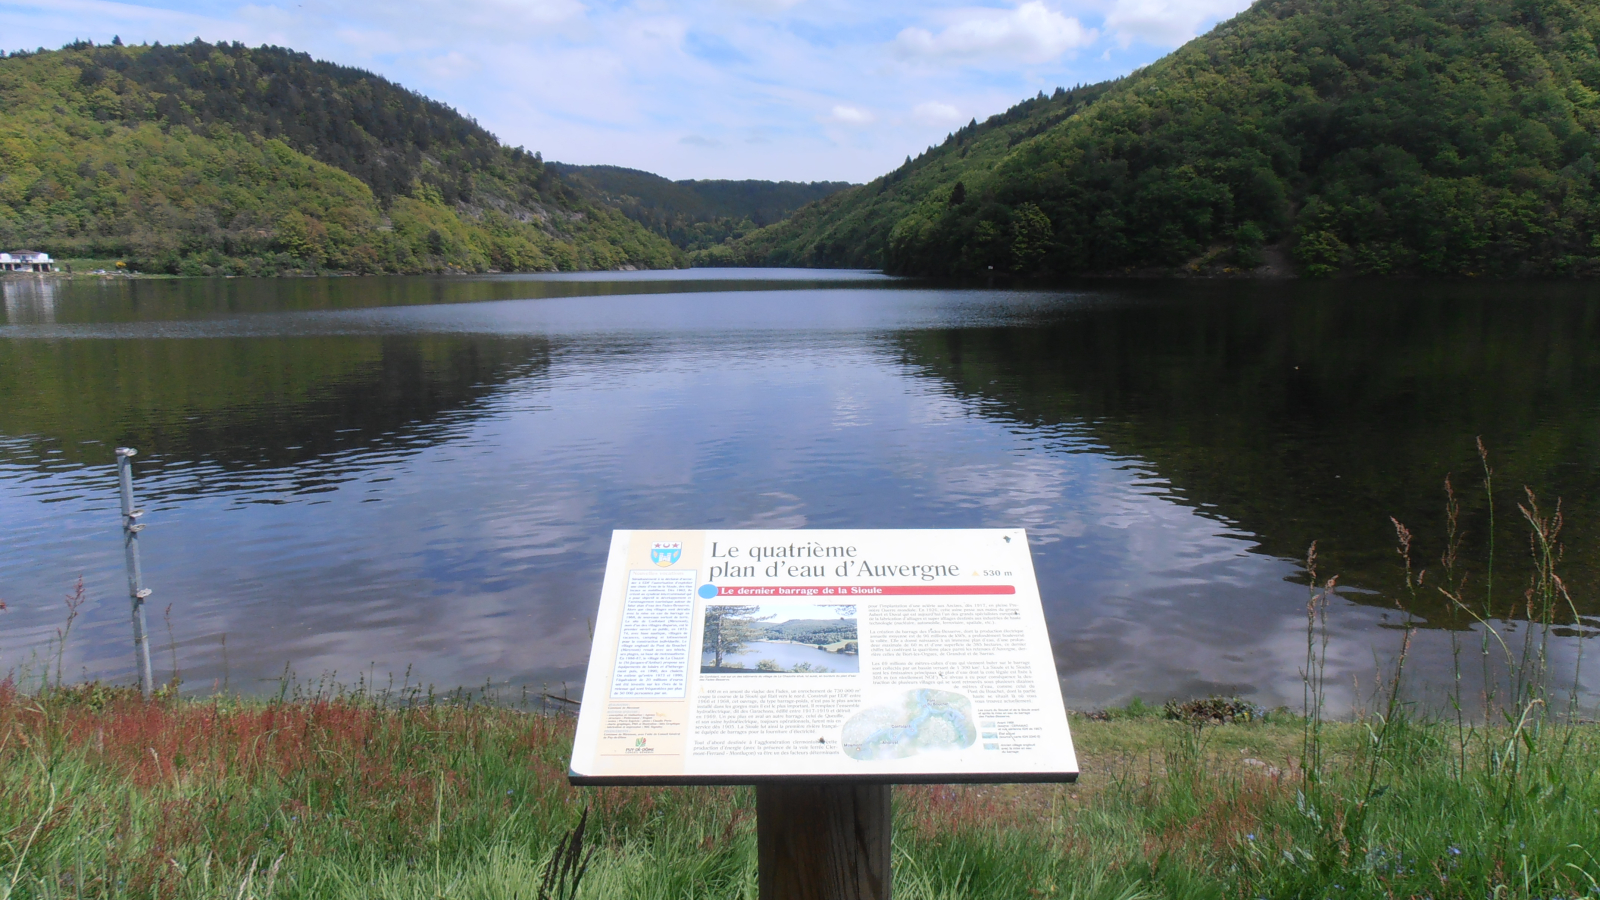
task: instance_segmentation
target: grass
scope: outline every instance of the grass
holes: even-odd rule
[[[55,260],[59,271],[77,274],[91,274],[98,270],[103,270],[108,273],[123,274],[130,274],[132,270],[123,258],[70,258]]]
[[[88,684],[27,695],[0,687],[0,898],[113,897],[206,897],[535,898],[550,852],[588,808],[592,861],[579,897],[751,897],[755,895],[753,793],[739,788],[571,788],[564,780],[572,719],[464,703],[393,705],[365,693],[281,699],[141,700],[131,691]],[[1245,724],[1199,725],[1165,719],[1149,706],[1107,720],[1073,719],[1084,779],[1076,786],[897,787],[894,890],[902,898],[1378,897],[1569,898],[1600,896],[1600,726],[1573,723],[1514,736],[1509,729],[1479,729],[1463,771],[1453,722],[1391,724],[1372,790],[1375,722],[1323,723],[1323,768],[1313,782],[1302,766],[1304,720],[1281,713]],[[1514,775],[1504,765],[1506,752],[1519,755]]]

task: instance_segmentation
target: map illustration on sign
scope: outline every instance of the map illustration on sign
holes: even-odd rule
[[[933,689],[907,691],[899,704],[870,707],[855,713],[843,726],[841,744],[845,754],[857,760],[876,760],[904,758],[928,751],[962,750],[974,744],[978,733],[970,700],[965,695]]]

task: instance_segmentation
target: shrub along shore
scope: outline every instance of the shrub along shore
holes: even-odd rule
[[[565,778],[573,719],[466,701],[398,702],[364,692],[268,699],[141,700],[134,691],[89,685],[24,693],[0,683],[0,897],[536,898],[552,851],[588,811],[583,843],[591,858],[577,897],[755,898],[754,793],[746,788],[571,788]],[[1260,718],[1217,703],[1168,711],[1139,704],[1072,721],[1083,777],[1077,785],[898,787],[895,792],[894,893],[899,898],[1347,897],[1575,898],[1600,896],[1600,725],[1534,719],[1486,728],[1411,719],[1402,707],[1342,724],[1280,712]]]

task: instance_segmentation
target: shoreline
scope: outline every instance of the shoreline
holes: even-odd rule
[[[182,279],[205,280],[222,279],[226,280],[300,278],[415,277],[562,274],[581,272],[600,272],[683,271],[693,267],[686,266],[676,267],[642,268],[631,264],[609,269],[570,269],[506,270],[492,269],[481,271],[458,269],[423,272],[359,272],[344,270],[311,271],[301,270],[290,270],[268,275],[230,274],[190,275],[133,271],[86,271],[10,272],[0,273],[0,281],[51,280],[171,280]],[[66,266],[75,261],[63,260],[59,265]]]
[[[871,270],[895,279],[947,287],[1037,290],[1068,289],[1089,284],[1132,282],[1149,284],[1172,283],[1331,284],[1357,283],[1443,286],[1460,285],[1581,285],[1596,282],[1596,276],[1501,278],[1431,275],[1408,273],[1377,275],[1349,273],[1315,278],[1269,266],[1247,271],[1224,267],[1214,270],[1189,270],[1184,268],[1142,269],[1027,277],[1000,273],[988,279],[936,277]],[[135,272],[98,272],[0,273],[0,282],[115,280],[247,280],[393,277],[476,277],[488,275],[550,275],[583,273],[664,272],[740,268],[756,270],[860,271],[850,267],[822,267],[747,265],[736,266],[694,265],[679,267],[644,268],[628,266],[613,269],[529,270],[448,270],[429,272],[286,271],[270,275],[227,274],[195,275]]]

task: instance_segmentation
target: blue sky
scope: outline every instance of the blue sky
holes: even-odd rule
[[[366,68],[469,114],[508,142],[568,163],[625,165],[677,178],[746,178],[865,181],[884,173],[975,116],[980,120],[1038,92],[1127,74],[1249,5],[1247,0],[1016,0],[983,4],[945,0],[854,2],[834,0],[396,0],[380,3],[345,0],[166,0],[157,4],[100,0],[0,0],[0,45],[10,49],[54,48],[73,40],[176,43],[198,38],[284,45],[339,63]]]

